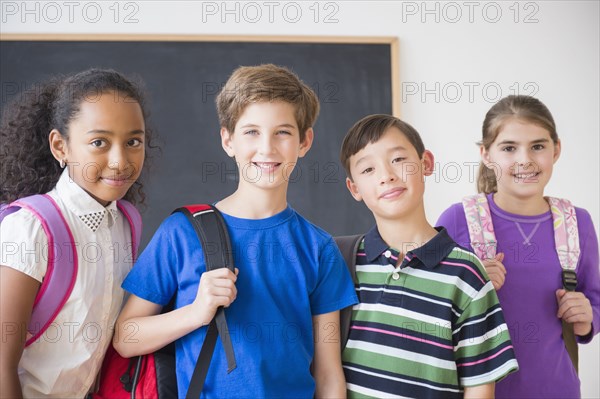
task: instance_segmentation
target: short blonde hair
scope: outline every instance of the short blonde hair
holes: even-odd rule
[[[284,67],[268,64],[256,66],[243,66],[236,69],[232,74],[216,98],[216,103],[220,126],[233,133],[237,122],[247,106],[252,103],[268,101],[283,101],[295,106],[295,117],[300,133],[300,142],[304,141],[306,131],[314,125],[320,110],[318,98],[312,89],[300,80],[297,75]]]

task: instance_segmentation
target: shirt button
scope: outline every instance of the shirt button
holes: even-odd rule
[[[400,277],[399,273],[395,272],[392,275],[393,280],[398,280]]]
[[[384,255],[386,258],[390,258],[391,256],[392,255],[390,250],[388,250],[384,252]]]

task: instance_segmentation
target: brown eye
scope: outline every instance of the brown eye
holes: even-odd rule
[[[129,140],[128,145],[132,147],[137,147],[141,145],[142,143],[142,141],[141,140],[136,138],[137,139],[133,139]]]
[[[100,148],[104,146],[104,141],[99,139],[95,139],[97,140],[93,140],[90,144],[94,147]]]

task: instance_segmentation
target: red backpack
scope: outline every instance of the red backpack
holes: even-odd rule
[[[92,396],[96,399],[159,398],[169,399],[178,397],[174,348],[172,344],[151,354],[126,359],[122,357],[110,346],[102,366],[99,390]],[[207,271],[225,267],[234,270],[233,255],[227,228],[220,212],[211,205],[201,204],[182,207],[173,211],[183,213],[194,228],[202,248],[209,248],[207,239],[212,237],[210,251],[203,250]],[[193,373],[186,397],[196,399],[200,397],[216,343],[217,336],[220,336],[227,359],[229,373],[237,367],[230,336],[226,322],[224,309],[220,308],[210,324]],[[162,312],[172,310],[174,302],[173,298]]]

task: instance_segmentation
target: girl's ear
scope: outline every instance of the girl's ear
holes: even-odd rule
[[[422,160],[423,168],[423,175],[425,176],[429,176],[433,174],[435,166],[434,160],[434,156],[432,152],[428,150],[425,150],[423,154]]]
[[[304,141],[300,143],[300,149],[299,156],[300,158],[304,157],[311,147],[314,139],[314,132],[312,128],[310,128],[306,130]]]
[[[559,159],[561,152],[561,142],[559,138],[556,143],[554,145],[554,150],[553,163],[557,163],[555,162]]]
[[[67,145],[66,140],[57,129],[53,129],[49,135],[49,143],[50,149],[54,157],[59,163],[67,161],[68,149]]]
[[[480,147],[480,154],[482,163],[483,163],[487,168],[491,161],[490,162],[489,152],[482,144]]]
[[[222,127],[220,131],[222,147],[229,157],[234,157],[235,153],[232,144],[232,136],[226,128]]]
[[[346,185],[351,194],[356,201],[362,201],[362,197],[358,190],[358,189],[356,185],[351,179],[347,177],[346,180]]]

